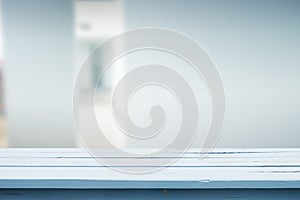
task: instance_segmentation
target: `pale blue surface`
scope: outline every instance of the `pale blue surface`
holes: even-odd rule
[[[300,199],[300,149],[216,149],[203,160],[198,159],[199,151],[192,149],[184,154],[182,158],[172,165],[155,173],[136,175],[116,172],[108,167],[97,162],[83,149],[0,149],[0,200],[5,199]],[[108,150],[104,157],[108,156],[112,159],[141,159],[130,157],[123,157]],[[162,159],[162,157],[143,157],[150,160]],[[142,166],[133,165],[138,168]]]
[[[13,189],[20,189],[24,188],[31,189],[166,189],[164,188],[173,189],[300,189],[300,180],[294,181],[279,181],[281,180],[274,181],[243,181],[143,181],[121,180],[40,180],[34,179],[36,180],[25,179],[27,180],[0,180],[0,188]]]
[[[173,199],[195,199],[199,200],[203,199],[208,200],[231,199],[254,200],[264,200],[273,199],[277,200],[281,199],[288,200],[295,200],[299,199],[300,195],[300,190],[286,189],[288,190],[219,190],[165,190],[162,189],[158,190],[27,190],[21,189],[23,190],[0,190],[0,198],[3,199],[61,199],[104,199],[108,200],[113,199]]]

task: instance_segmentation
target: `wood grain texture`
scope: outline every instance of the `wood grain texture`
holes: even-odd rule
[[[83,149],[0,149],[0,188],[5,189],[23,189],[27,188],[32,189],[137,189],[178,189],[277,189],[300,189],[300,149],[217,149],[212,152],[204,159],[199,159],[199,150],[193,149],[187,152],[178,160],[174,164],[156,172],[138,175],[122,173],[114,170],[98,162]],[[113,159],[127,159],[130,164],[132,159],[150,159],[154,162],[163,157],[144,157],[146,158],[123,157],[112,151],[107,150],[105,153],[106,158]],[[172,156],[172,151],[171,153],[165,156]],[[156,165],[150,166],[147,167],[157,167]],[[141,167],[139,166],[129,166],[132,167]]]

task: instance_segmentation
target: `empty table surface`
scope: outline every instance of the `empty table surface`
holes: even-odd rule
[[[204,158],[199,158],[200,150],[196,149],[192,149],[184,153],[181,158],[175,161],[172,165],[161,168],[151,173],[134,174],[121,172],[99,162],[84,149],[67,149],[0,149],[0,188],[53,188],[76,189],[149,189],[154,188],[167,189],[224,189],[229,188],[242,189],[257,188],[261,189],[265,188],[274,189],[300,188],[300,149],[216,149],[211,152]],[[116,160],[115,164],[118,169],[129,167],[133,167],[138,168],[142,166],[118,166],[118,160],[123,159],[122,164],[126,159],[130,164],[133,159],[147,159],[156,164],[147,166],[149,168],[158,169],[157,164],[162,157],[123,157],[113,151],[105,150],[104,156],[108,159]],[[171,152],[165,156],[173,156]]]

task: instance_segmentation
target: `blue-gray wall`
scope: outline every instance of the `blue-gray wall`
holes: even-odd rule
[[[73,13],[73,2],[70,0],[53,0],[49,1],[31,0],[22,1],[14,0],[4,0],[2,4],[5,61],[4,70],[5,91],[6,99],[6,110],[8,117],[8,131],[10,147],[70,147],[75,146],[75,138],[73,128],[72,101],[73,80],[74,76],[73,37],[74,34],[73,25],[74,18]]]
[[[227,98],[227,108],[226,121],[222,137],[217,146],[222,147],[300,147],[300,123],[298,123],[300,116],[300,92],[299,88],[300,82],[300,1],[288,0],[253,0],[249,1],[243,0],[190,0],[186,1],[180,0],[153,0],[149,1],[143,0],[125,0],[125,22],[127,30],[139,27],[159,27],[177,30],[193,38],[203,46],[216,64],[223,79]]]

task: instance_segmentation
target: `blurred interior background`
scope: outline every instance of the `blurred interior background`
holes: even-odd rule
[[[206,50],[217,66],[223,79],[226,95],[226,121],[222,135],[216,147],[300,147],[300,2],[293,0],[209,0],[163,0],[28,0],[24,1],[14,0],[1,0],[0,27],[0,147],[76,147],[80,145],[75,135],[72,105],[73,84],[81,64],[95,46],[106,39],[118,33],[140,27],[157,27],[173,29],[189,36],[201,44]],[[93,89],[97,83],[100,59],[96,58],[90,64],[90,72],[87,76],[87,82],[82,87],[83,93]],[[124,147],[137,146],[121,137],[114,140]],[[112,72],[110,79],[120,76],[122,68]],[[105,114],[107,105],[102,102],[100,114]],[[83,126],[89,126],[85,120],[81,115]],[[193,146],[198,146],[202,143],[199,138]]]

